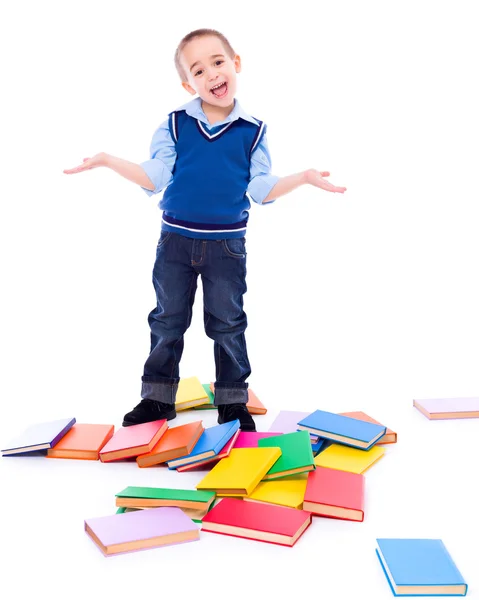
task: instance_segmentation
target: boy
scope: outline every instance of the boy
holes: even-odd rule
[[[190,324],[198,274],[202,277],[204,296],[204,323],[206,335],[213,339],[216,370],[215,399],[219,424],[239,419],[242,431],[256,431],[255,424],[247,409],[247,379],[251,373],[244,333],[248,323],[243,308],[243,296],[246,291],[246,264],[245,237],[250,199],[260,204],[272,201],[304,184],[310,184],[328,191],[343,193],[347,188],[335,186],[325,179],[330,173],[310,170],[281,178],[272,175],[264,124],[244,112],[235,98],[237,73],[241,71],[241,61],[226,38],[216,30],[203,29],[190,32],[180,43],[175,53],[175,64],[185,90],[199,97],[171,113],[154,134],[150,150],[151,158],[140,165],[103,153],[84,159],[81,166],[63,171],[69,175],[104,165],[140,185],[149,196],[167,188],[158,206],[163,211],[162,226],[153,273],[157,304],[148,317],[151,333],[151,347],[142,378],[141,402],[123,418],[123,426],[176,417],[175,398],[179,380],[179,364],[183,349],[183,336]]]

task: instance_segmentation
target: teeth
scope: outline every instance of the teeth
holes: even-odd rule
[[[214,90],[220,87],[224,84],[225,84],[225,82],[221,82],[223,83],[218,84],[215,86],[210,89],[213,90]]]

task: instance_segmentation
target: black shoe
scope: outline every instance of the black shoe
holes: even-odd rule
[[[228,404],[218,405],[218,423],[221,424],[233,421],[237,419],[240,421],[240,427],[241,431],[254,432],[256,431],[255,423],[247,409],[246,404],[242,403],[237,403],[233,404]]]
[[[131,411],[124,416],[123,427],[164,419],[170,420],[176,418],[176,410],[174,404],[163,403],[148,399],[142,399],[140,403]]]

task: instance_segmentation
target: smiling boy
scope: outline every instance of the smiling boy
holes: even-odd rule
[[[245,238],[251,201],[262,204],[272,201],[304,184],[310,184],[328,191],[343,193],[347,188],[335,186],[325,179],[330,174],[313,169],[280,178],[271,174],[271,164],[264,123],[245,112],[236,99],[236,76],[241,70],[241,60],[223,34],[211,29],[200,29],[190,33],[182,39],[175,53],[175,64],[184,90],[198,97],[171,113],[168,118],[154,133],[150,149],[150,159],[138,165],[103,152],[85,160],[82,165],[63,171],[69,175],[104,165],[141,186],[149,196],[166,189],[159,203],[162,214],[162,229],[152,276],[158,304],[148,316],[151,334],[150,353],[144,365],[140,403],[123,418],[123,427],[159,419],[173,419],[176,415],[175,400],[179,379],[179,365],[183,350],[184,334],[190,325],[198,275],[202,276],[205,332],[214,342],[214,355],[216,368],[215,397],[219,424],[239,419],[242,431],[255,431],[255,424],[247,409],[248,379],[251,373],[245,338],[247,319],[243,307],[243,297],[246,291],[246,261]]]

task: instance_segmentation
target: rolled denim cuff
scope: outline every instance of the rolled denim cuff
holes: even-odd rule
[[[150,376],[143,376],[142,379],[141,398],[154,400],[162,403],[175,405],[175,403],[178,386],[178,379],[173,379]]]
[[[240,383],[226,384],[216,383],[214,393],[214,406],[232,404],[246,404],[248,401],[248,383]]]

